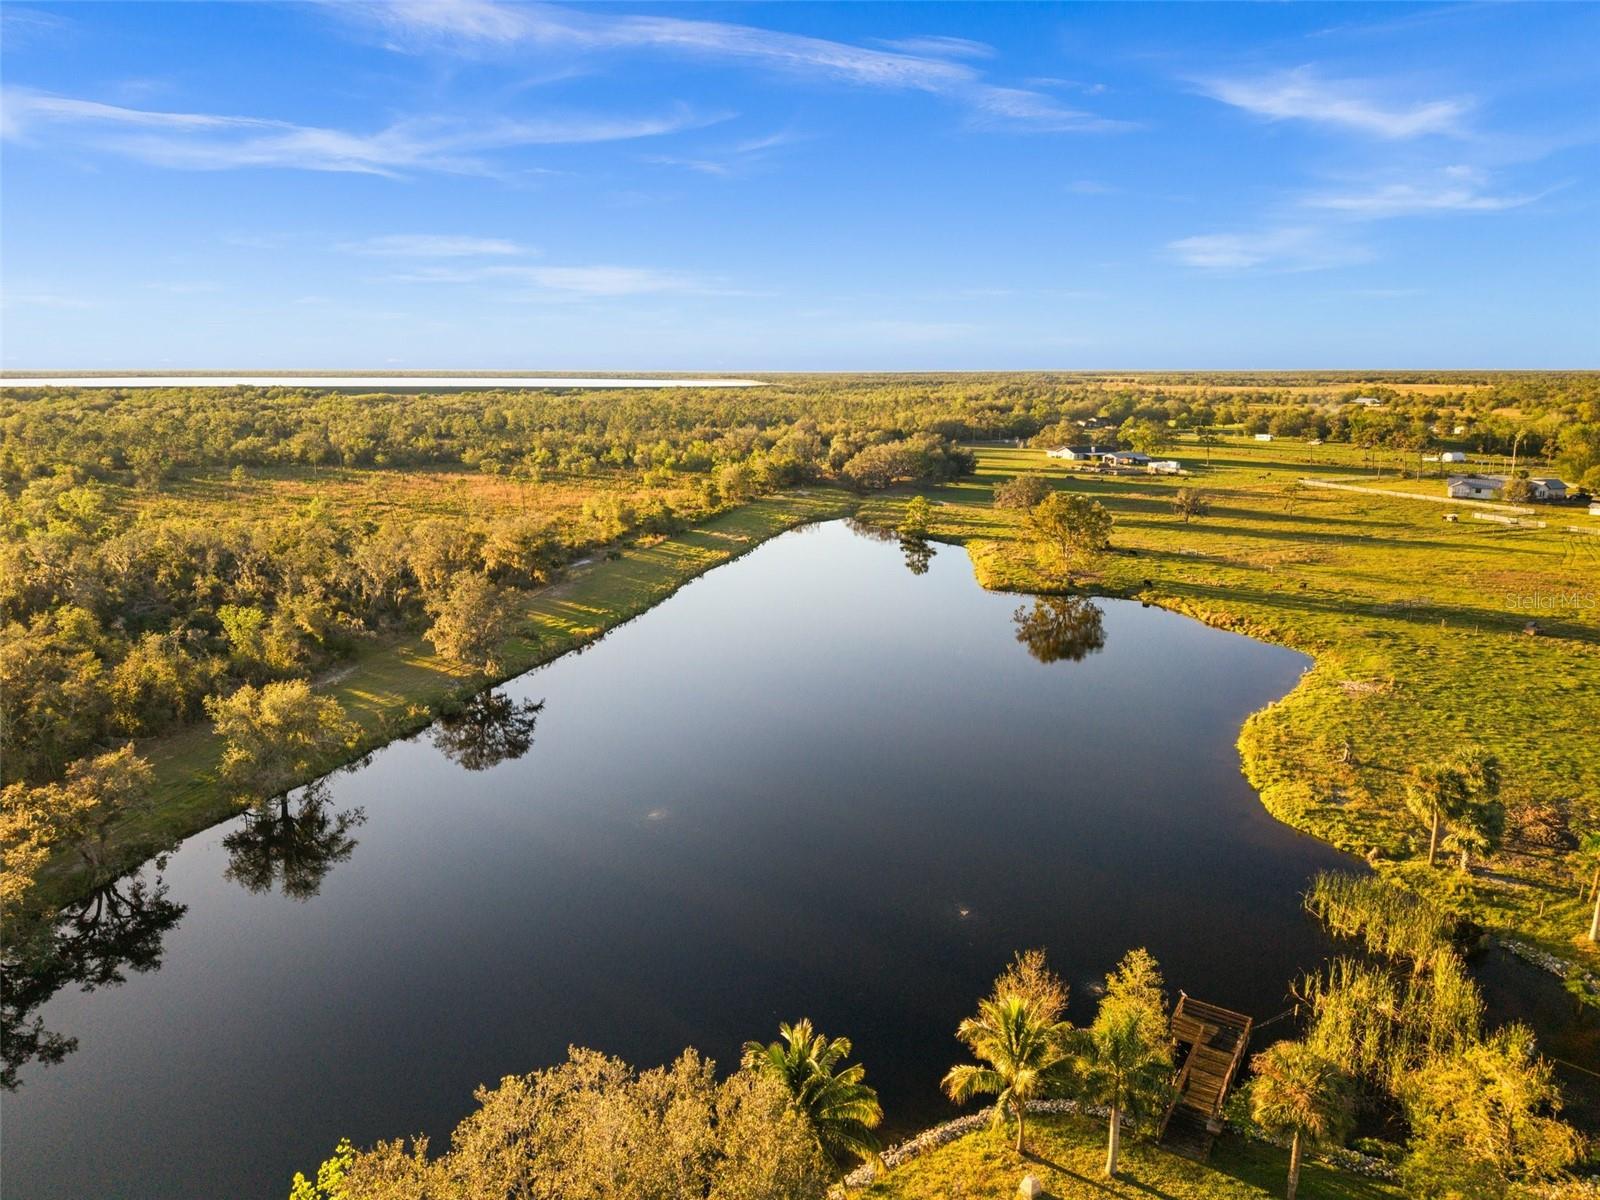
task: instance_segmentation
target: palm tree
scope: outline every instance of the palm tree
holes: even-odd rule
[[[1502,778],[1502,768],[1497,756],[1480,746],[1472,746],[1462,751],[1456,758],[1455,765],[1466,781],[1469,793],[1479,802],[1495,799],[1499,795]]]
[[[1105,1105],[1109,1111],[1108,1149],[1104,1175],[1115,1176],[1120,1148],[1121,1122],[1124,1115],[1140,1116],[1165,1102],[1171,1091],[1173,1071],[1171,1029],[1159,965],[1144,947],[1128,952],[1107,979],[1094,1024],[1074,1037],[1081,1078],[1081,1093],[1085,1098]]]
[[[852,1043],[847,1037],[829,1039],[816,1031],[808,1018],[792,1025],[779,1025],[780,1040],[765,1045],[751,1040],[743,1048],[743,1067],[776,1078],[784,1084],[796,1105],[806,1116],[821,1150],[837,1163],[850,1154],[866,1161],[876,1161],[880,1147],[872,1130],[881,1123],[883,1112],[874,1089],[864,1084],[865,1068],[860,1063],[839,1069],[840,1063],[851,1055]]]
[[[981,1000],[977,1015],[962,1021],[956,1035],[985,1066],[964,1064],[951,1067],[942,1083],[950,1098],[959,1103],[981,1094],[996,1096],[994,1123],[1002,1123],[1007,1109],[1015,1115],[1017,1127],[1015,1146],[1018,1153],[1023,1152],[1026,1105],[1051,1085],[1068,1060],[1067,1037],[1070,1027],[1024,995],[1013,992]]]
[[[1413,767],[1407,785],[1406,804],[1417,818],[1430,827],[1428,866],[1435,867],[1441,830],[1444,823],[1457,817],[1468,802],[1472,788],[1462,770],[1452,764],[1427,764]]]
[[[1255,1076],[1248,1092],[1252,1120],[1274,1135],[1289,1135],[1291,1140],[1286,1198],[1296,1200],[1303,1147],[1340,1139],[1348,1128],[1352,1107],[1350,1079],[1342,1070],[1304,1043],[1284,1041],[1253,1057],[1251,1066]]]
[[[1498,758],[1481,746],[1471,746],[1459,753],[1454,764],[1465,785],[1466,796],[1457,814],[1457,821],[1447,840],[1459,854],[1459,869],[1463,873],[1467,872],[1472,854],[1485,855],[1498,844],[1504,828],[1505,810],[1498,798],[1501,786],[1502,772]]]
[[[1109,1108],[1108,1152],[1103,1173],[1109,1178],[1116,1174],[1120,1148],[1121,1121],[1124,1115],[1136,1115],[1154,1108],[1170,1091],[1173,1069],[1171,1041],[1139,1006],[1108,1000],[1102,1004],[1094,1023],[1079,1037],[1080,1057],[1084,1096]]]
[[[1497,799],[1470,805],[1461,813],[1444,840],[1446,847],[1458,853],[1458,870],[1464,874],[1468,872],[1472,855],[1484,857],[1498,846],[1503,835],[1505,822],[1505,810]]]
[[[1583,838],[1579,848],[1580,859],[1587,865],[1592,866],[1593,874],[1589,884],[1593,906],[1588,936],[1590,943],[1600,942],[1600,830],[1587,833]]]

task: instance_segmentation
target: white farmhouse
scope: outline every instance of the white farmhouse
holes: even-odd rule
[[[1502,476],[1458,475],[1449,477],[1447,481],[1447,496],[1457,499],[1477,499],[1482,500],[1493,499],[1499,495],[1506,482]]]
[[[1498,499],[1510,480],[1507,476],[1493,475],[1458,475],[1447,478],[1447,493],[1451,498],[1466,499]],[[1568,485],[1563,481],[1553,477],[1530,477],[1526,481],[1529,486],[1529,498],[1534,501],[1553,502],[1564,502],[1568,496]]]
[[[1073,461],[1091,461],[1099,458],[1106,452],[1094,446],[1064,446],[1051,449],[1046,452],[1048,457]]]

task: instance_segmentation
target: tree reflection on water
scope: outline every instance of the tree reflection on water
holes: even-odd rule
[[[13,1092],[21,1085],[20,1072],[29,1062],[56,1065],[77,1047],[77,1039],[48,1030],[36,1011],[64,987],[75,985],[86,991],[123,983],[128,972],[143,973],[160,968],[164,934],[176,925],[188,908],[166,899],[167,887],[158,876],[147,882],[142,871],[99,887],[94,893],[58,914],[54,921],[41,921],[27,928],[9,927],[0,964],[0,1044],[3,1048],[0,1087]]]
[[[1013,614],[1017,641],[1025,646],[1031,656],[1043,663],[1080,660],[1103,649],[1105,642],[1102,610],[1089,599],[1082,597],[1038,597],[1031,608],[1019,607]]]
[[[920,576],[928,572],[935,551],[929,543],[919,538],[903,538],[900,543],[904,558],[905,564],[912,574]]]
[[[538,716],[544,705],[543,701],[516,701],[501,692],[484,691],[474,696],[460,712],[440,719],[433,728],[432,739],[435,746],[455,763],[469,771],[478,771],[521,758],[532,746]]]
[[[240,826],[221,840],[230,858],[223,875],[254,893],[271,892],[276,884],[285,896],[304,902],[318,894],[324,879],[334,866],[349,859],[357,844],[349,831],[366,820],[361,808],[337,812],[330,811],[326,784],[320,781],[293,793],[287,793],[252,809],[243,818]]]

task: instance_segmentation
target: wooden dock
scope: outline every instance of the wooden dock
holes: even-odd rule
[[[1204,1003],[1182,993],[1171,1019],[1172,1032],[1183,1062],[1175,1078],[1175,1095],[1161,1123],[1161,1143],[1173,1151],[1202,1161],[1207,1158],[1216,1135],[1221,1131],[1223,1106],[1245,1056],[1253,1022],[1249,1016]]]

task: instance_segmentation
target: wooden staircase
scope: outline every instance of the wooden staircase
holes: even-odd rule
[[[1201,1161],[1208,1157],[1215,1135],[1221,1131],[1223,1107],[1246,1051],[1253,1021],[1249,1016],[1210,1005],[1182,994],[1172,1016],[1172,1034],[1185,1058],[1174,1081],[1175,1093],[1161,1124],[1161,1143],[1176,1152]]]

